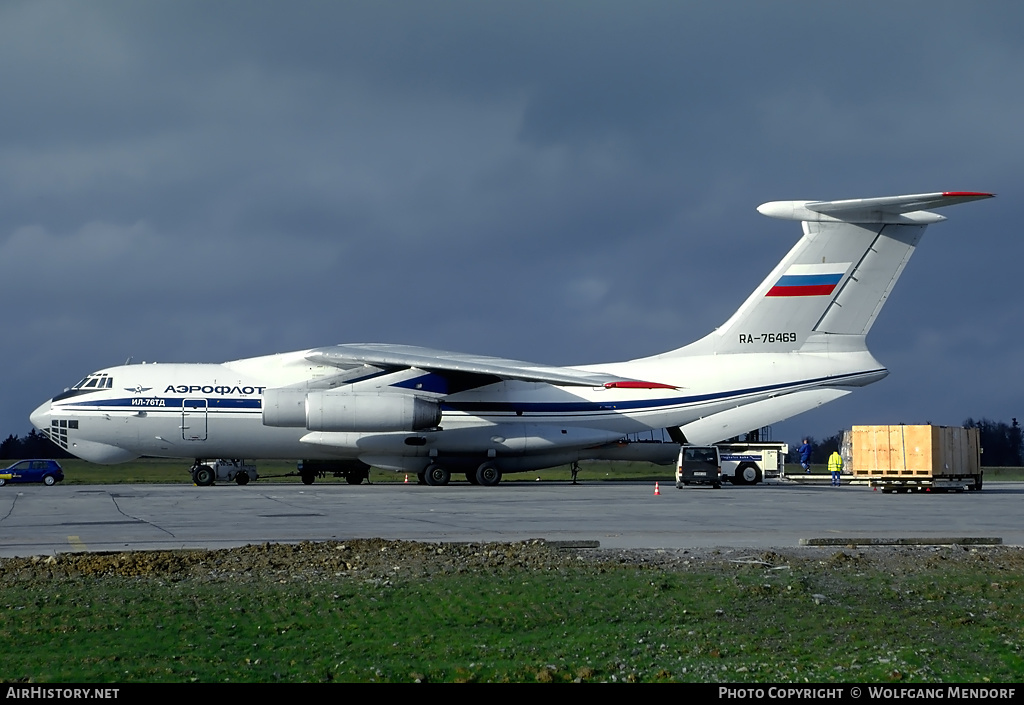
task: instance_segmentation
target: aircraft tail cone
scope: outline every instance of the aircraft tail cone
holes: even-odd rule
[[[660,489],[659,484],[660,483],[656,482],[654,492],[654,496],[660,496]]]

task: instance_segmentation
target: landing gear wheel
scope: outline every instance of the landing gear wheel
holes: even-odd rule
[[[501,479],[501,470],[493,463],[487,462],[480,465],[476,472],[476,479],[478,484],[484,486],[494,486],[498,485]]]
[[[314,482],[316,477],[315,474],[306,473],[301,475],[301,480],[304,485],[312,485]]]
[[[417,473],[417,484],[420,485],[425,485],[427,484],[425,476],[425,472],[419,472],[421,473]]]
[[[761,481],[762,477],[761,472],[755,465],[748,463],[743,463],[737,470],[733,480],[734,484],[745,484],[749,485],[756,484]]]
[[[193,480],[197,486],[210,486],[214,484],[215,474],[211,467],[207,465],[200,465],[193,470]]]
[[[450,479],[450,471],[436,464],[432,464],[424,471],[424,478],[428,486],[442,486],[447,485]]]
[[[475,471],[471,472],[465,472],[465,476],[468,482],[472,485],[479,485],[478,479]]]
[[[244,472],[239,472],[235,477],[235,481],[239,486],[243,486],[248,484],[250,480],[249,475]]]
[[[368,472],[351,472],[346,475],[346,482],[351,485],[357,485],[361,484],[364,480],[368,478]]]

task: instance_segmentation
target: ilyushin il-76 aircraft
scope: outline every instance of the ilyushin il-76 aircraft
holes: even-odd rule
[[[724,325],[685,347],[630,361],[562,367],[394,344],[345,344],[214,364],[134,364],[101,369],[35,409],[31,423],[72,454],[95,463],[119,463],[142,456],[190,459],[197,484],[210,484],[209,458],[303,459],[310,466],[345,468],[350,481],[362,481],[369,465],[418,476],[427,485],[447,485],[453,473],[464,473],[471,483],[492,486],[505,475],[599,458],[629,434],[665,429],[675,443],[709,444],[806,412],[887,376],[887,370],[871,355],[864,340],[928,225],[946,219],[928,210],[991,197],[979,192],[941,192],[854,200],[769,202],[757,208],[765,216],[802,222],[803,236]],[[311,483],[315,474],[306,470],[302,480]]]

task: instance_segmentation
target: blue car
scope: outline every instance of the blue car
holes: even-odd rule
[[[22,460],[0,471],[0,486],[10,482],[41,482],[46,485],[51,486],[63,480],[64,476],[61,466],[55,460]]]

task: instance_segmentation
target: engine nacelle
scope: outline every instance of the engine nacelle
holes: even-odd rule
[[[435,427],[440,423],[441,413],[440,403],[408,394],[357,392],[334,390],[313,390],[294,388],[265,389],[262,405],[263,424],[267,426],[305,428],[311,431],[353,432],[417,431]]]
[[[292,427],[303,428],[306,424],[306,401],[307,389],[283,388],[269,388],[264,391],[262,402],[262,422],[264,426],[281,427]]]
[[[349,393],[330,390],[307,392],[305,400],[305,427],[311,431],[352,432],[416,431],[436,427],[441,419],[441,407],[437,402],[406,394],[382,393]]]

